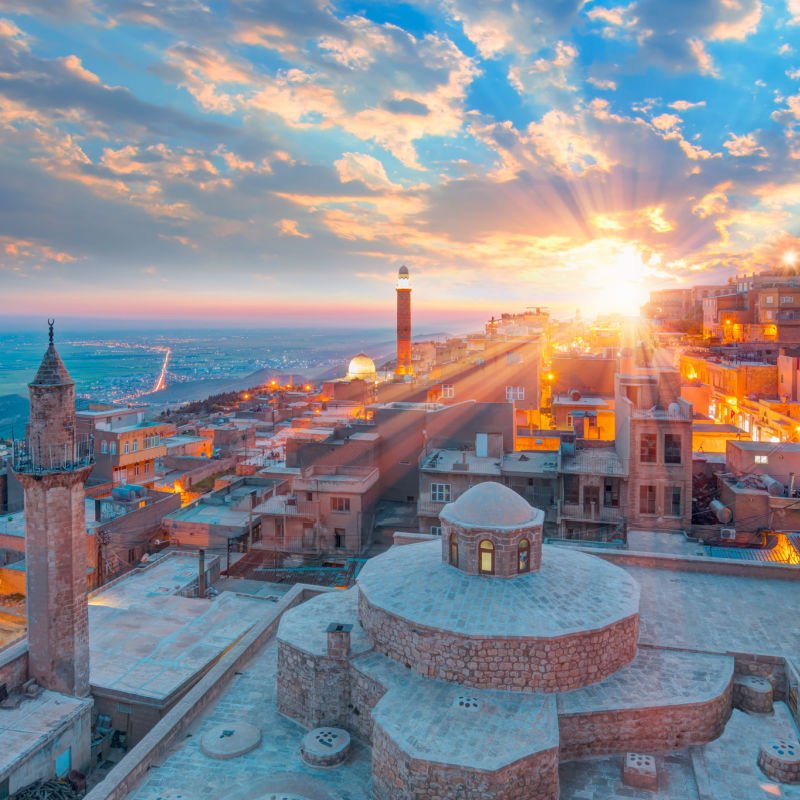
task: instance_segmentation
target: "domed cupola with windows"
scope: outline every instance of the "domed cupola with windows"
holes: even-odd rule
[[[442,525],[442,557],[445,562],[468,574],[501,577],[512,577],[541,569],[543,511],[533,507],[515,492],[500,483],[488,481],[473,486],[455,501],[444,507],[440,514]]]

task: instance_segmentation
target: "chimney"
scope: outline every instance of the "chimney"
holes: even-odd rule
[[[328,657],[339,660],[346,660],[350,652],[350,644],[352,624],[332,623],[326,628],[327,636],[327,641]]]
[[[205,597],[206,591],[205,560],[205,549],[201,548],[199,550],[198,573],[198,597]]]

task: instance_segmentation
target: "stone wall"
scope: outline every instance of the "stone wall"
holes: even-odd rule
[[[523,539],[528,540],[528,549],[529,571],[537,571],[541,568],[542,546],[542,524],[524,527],[513,530],[477,530],[444,523],[442,533],[442,556],[445,563],[450,563],[450,534],[456,534],[458,545],[458,569],[472,575],[479,575],[479,549],[481,541],[486,540],[492,541],[494,557],[494,577],[512,577],[518,575],[519,542]]]
[[[377,800],[451,800],[456,797],[470,800],[557,800],[559,794],[558,781],[557,748],[539,752],[492,773],[469,769],[460,765],[448,765],[415,759],[402,752],[381,727],[375,726],[372,755],[373,775],[373,797]]]
[[[350,674],[350,713],[348,730],[368,742],[372,742],[373,729],[372,710],[387,690],[378,682],[358,670],[355,666],[351,665]]]
[[[350,720],[350,675],[347,661],[328,657],[311,655],[279,640],[277,679],[278,711],[308,728],[327,726],[348,727]]]
[[[600,681],[627,664],[635,657],[639,623],[638,613],[603,628],[548,639],[471,637],[454,634],[408,622],[372,606],[360,592],[359,597],[359,618],[364,629],[370,634],[378,651],[425,676],[476,687],[553,692],[566,691]]]
[[[717,738],[722,732],[731,712],[732,682],[718,698],[702,703],[615,711],[559,715],[560,757],[562,761],[591,756],[598,756],[629,751],[648,753],[683,749],[691,745],[703,744]]]

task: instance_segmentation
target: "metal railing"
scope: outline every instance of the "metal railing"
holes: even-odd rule
[[[46,444],[33,440],[16,440],[12,442],[11,464],[14,472],[25,474],[41,474],[53,472],[71,472],[94,464],[94,436],[85,436],[60,444]]]
[[[592,503],[587,506],[580,504],[574,504],[562,502],[560,505],[560,514],[562,518],[602,522],[620,522],[623,518],[622,510],[617,507],[598,506]]]

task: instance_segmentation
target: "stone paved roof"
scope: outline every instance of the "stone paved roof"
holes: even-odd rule
[[[308,612],[310,607],[303,604],[286,612],[281,619],[278,635],[278,640],[313,655],[327,655],[327,636],[326,629],[329,623],[340,623],[353,624],[351,635],[351,653],[359,653],[370,649],[372,645],[367,635],[358,623],[357,616],[357,606],[358,594],[355,588],[344,591],[334,591],[321,594],[313,599],[313,613]]]
[[[46,352],[34,379],[29,385],[42,386],[48,386],[69,385],[74,383],[58,353],[51,342]]]
[[[554,695],[476,689],[449,682],[422,678],[380,654],[372,653],[357,660],[354,665],[365,674],[371,675],[389,689],[372,711],[372,720],[391,736],[395,744],[414,758],[440,763],[492,771],[532,754],[558,746],[558,729]]]
[[[465,528],[512,529],[543,522],[543,512],[533,507],[517,493],[505,486],[494,481],[485,481],[475,485],[462,494],[456,501],[445,506],[439,516],[446,521]]]
[[[490,576],[470,575],[442,562],[440,540],[393,548],[367,562],[358,576],[358,586],[371,604],[393,615],[423,626],[469,635],[488,637],[554,637],[585,630],[595,630],[637,613],[639,604],[639,587],[626,571],[596,557],[557,546],[543,546],[542,569],[537,572],[499,580]]]
[[[661,707],[706,702],[721,695],[732,678],[734,666],[733,657],[702,653],[665,650],[641,646],[634,661],[599,683],[560,694],[558,698],[558,714],[577,714],[624,709]]]

